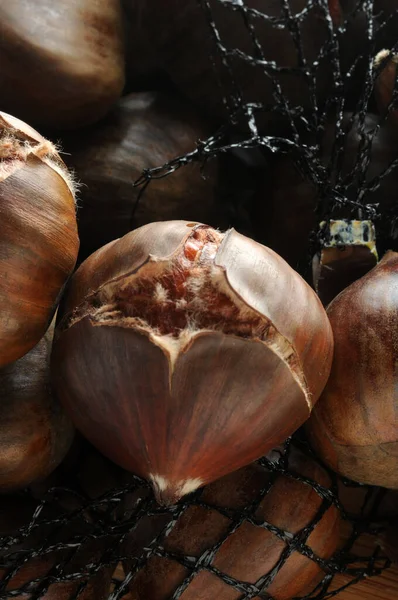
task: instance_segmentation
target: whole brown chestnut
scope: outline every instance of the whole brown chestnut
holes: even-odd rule
[[[100,119],[122,92],[124,81],[124,61],[121,8],[118,0],[103,2],[91,0],[14,0],[12,2],[2,1],[0,7],[0,108],[38,125],[59,129],[77,127]]]
[[[163,541],[162,548],[169,556],[156,555],[151,557],[132,579],[130,589],[134,600],[170,600],[177,589],[182,592],[181,600],[236,600],[244,595],[244,585],[252,584],[252,595],[258,588],[258,598],[271,597],[275,600],[286,600],[309,593],[326,574],[317,563],[295,549],[288,553],[289,546],[294,540],[305,539],[304,531],[317,516],[323,500],[310,485],[285,475],[274,475],[265,467],[253,463],[207,486],[202,493],[199,504],[188,506],[180,516],[171,531]],[[326,504],[326,510],[311,532],[307,534],[306,545],[320,558],[329,559],[337,548],[339,540],[340,518],[337,508]],[[331,479],[317,463],[295,449],[289,458],[288,470],[305,477],[327,488]],[[197,561],[214,550],[213,556],[198,570],[193,570]],[[258,507],[239,524],[239,519],[244,510],[258,503]],[[188,556],[192,565],[192,570],[178,561]],[[230,584],[222,580],[221,574],[228,576]],[[125,568],[127,574],[131,565],[126,561]],[[187,587],[179,588],[185,580]],[[134,540],[134,533],[129,537]]]
[[[45,478],[61,461],[67,453],[73,438],[73,426],[51,391],[50,382],[50,355],[54,329],[50,327],[44,338],[22,358],[0,370],[0,491],[7,491],[24,487],[36,480]]]
[[[398,254],[390,251],[369,273],[346,288],[328,306],[327,313],[334,333],[335,347],[332,369],[327,385],[307,425],[307,431],[314,448],[323,461],[340,474],[359,482],[398,489],[398,446],[397,391],[395,366],[398,353],[397,343],[398,287]]]
[[[0,236],[0,367],[18,359],[36,345],[43,336],[53,317],[61,291],[76,262],[79,244],[77,232],[73,181],[54,146],[28,125],[5,113],[0,113],[0,209],[2,226]]]
[[[52,370],[55,388],[77,427],[98,449],[122,467],[151,480],[160,503],[171,503],[195,489],[251,462],[285,439],[307,419],[327,380],[331,363],[333,342],[329,323],[321,303],[309,286],[275,253],[232,229],[223,234],[206,225],[181,221],[149,223],[100,249],[82,264],[71,279],[64,303],[64,316],[58,328],[53,349]]]
[[[68,166],[72,167],[81,183],[78,222],[81,245],[80,257],[84,259],[103,245],[126,234],[132,229],[154,221],[174,219],[191,219],[213,223],[216,211],[215,188],[217,181],[217,161],[210,161],[202,172],[199,162],[185,165],[167,177],[153,179],[145,189],[132,186],[145,169],[159,167],[175,158],[195,149],[197,141],[207,139],[212,131],[188,104],[175,96],[162,93],[149,92],[131,94],[121,99],[106,119],[96,126],[64,141],[65,149],[71,154],[66,159]]]
[[[217,49],[216,36],[210,25],[205,5],[194,0],[171,0],[167,2],[136,2],[130,0],[132,17],[142,24],[163,68],[177,87],[182,92],[210,115],[224,119],[243,103],[264,103],[266,112],[257,113],[257,124],[268,132],[280,131],[288,120],[282,110],[283,102],[278,94],[278,85],[289,106],[314,112],[313,96],[323,101],[331,84],[329,60],[320,53],[330,34],[326,16],[326,10],[314,5],[309,6],[307,0],[290,0],[287,6],[273,0],[247,0],[243,3],[210,0],[209,5],[212,20],[215,25],[222,50]],[[316,84],[311,88],[311,74],[315,76]],[[247,127],[247,118],[243,118],[243,124]]]

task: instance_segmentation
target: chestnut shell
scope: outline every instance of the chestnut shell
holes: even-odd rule
[[[44,335],[54,315],[62,289],[75,264],[79,247],[73,182],[55,147],[27,124],[5,113],[0,113],[0,200],[2,223],[0,235],[0,367],[18,359],[35,346]]]
[[[231,229],[224,235],[207,226],[180,221],[149,224],[100,249],[83,263],[72,278],[64,300],[64,317],[58,328],[53,350],[52,371],[55,389],[78,429],[102,452],[121,466],[151,480],[161,502],[170,503],[197,487],[251,462],[285,439],[306,420],[326,381],[331,363],[333,342],[329,323],[319,300],[309,286],[275,253]],[[174,288],[188,290],[188,309],[181,310],[171,301],[159,310],[155,299],[160,281],[151,271],[165,274],[164,285],[170,285],[170,298]],[[214,256],[203,270],[187,259],[202,237],[212,240],[222,240]],[[178,319],[191,319],[198,325],[178,325]],[[176,283],[186,271],[191,278],[189,283]],[[204,285],[190,296],[189,285]],[[191,316],[189,304],[198,299],[199,303]],[[146,293],[139,313],[134,312]],[[206,251],[213,252],[213,242],[209,242]],[[266,330],[264,341],[260,332],[263,325]],[[116,300],[124,291],[124,300]],[[154,313],[145,313],[149,305]]]
[[[124,57],[121,7],[118,0],[108,0],[104,2],[89,0],[14,0],[10,2],[2,2],[0,8],[0,108],[39,125],[58,129],[78,127],[100,119],[121,94],[124,83]]]
[[[340,474],[359,482],[390,488],[398,489],[398,436],[396,366],[398,350],[397,344],[398,272],[398,254],[390,251],[369,273],[349,286],[332,301],[327,310],[334,334],[335,350],[330,377],[323,393],[307,425],[308,435],[316,451],[323,461]]]
[[[29,352],[22,358],[0,370],[0,492],[22,488],[37,480],[43,479],[56,468],[65,456],[72,442],[74,431],[72,424],[52,392],[50,384],[50,356],[54,328],[51,327],[44,338]]]

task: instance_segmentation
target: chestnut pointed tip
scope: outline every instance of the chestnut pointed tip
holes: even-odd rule
[[[166,477],[159,475],[150,475],[149,478],[152,484],[155,497],[158,504],[165,507],[169,507],[174,505],[186,495],[193,492],[204,484],[200,479],[195,479],[189,478],[185,480],[180,480],[176,482],[169,481]]]

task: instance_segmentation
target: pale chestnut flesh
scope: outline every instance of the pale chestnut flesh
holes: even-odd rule
[[[102,452],[121,466],[150,480],[161,503],[171,503],[195,489],[251,462],[285,439],[305,421],[324,386],[330,369],[333,343],[329,322],[319,300],[307,284],[275,253],[232,230],[223,234],[203,224],[170,221],[147,225],[100,249],[82,264],[71,280],[64,302],[64,317],[58,328],[53,351],[53,379],[56,390],[78,429]]]
[[[398,402],[396,364],[398,357],[397,333],[398,329],[398,253],[388,252],[376,267],[343,291],[332,301],[327,310],[334,334],[335,348],[333,363],[329,380],[307,426],[309,435],[313,445],[320,457],[337,472],[354,480],[372,485],[398,489]]]

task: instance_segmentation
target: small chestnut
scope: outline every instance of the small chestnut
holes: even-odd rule
[[[57,393],[78,429],[105,455],[124,468],[150,480],[160,502],[169,504],[195,489],[251,462],[288,437],[307,419],[327,380],[332,357],[333,341],[329,323],[321,303],[311,288],[274,252],[233,230],[222,233],[204,224],[182,221],[169,221],[148,224],[103,247],[86,260],[71,278],[64,300],[63,316],[56,333],[52,359],[53,382]]]
[[[162,543],[162,548],[169,556],[160,553],[151,557],[133,577],[129,587],[134,600],[171,600],[177,590],[182,593],[181,600],[234,600],[245,596],[242,586],[251,584],[262,591],[255,598],[269,597],[275,600],[285,600],[309,594],[326,574],[315,561],[301,553],[295,543],[317,516],[323,501],[311,485],[282,474],[275,476],[265,467],[253,463],[207,486],[201,495],[199,504],[192,504],[186,508]],[[338,547],[341,520],[338,509],[333,505],[327,507],[305,542],[318,558],[329,559]],[[294,448],[288,460],[288,470],[328,488],[331,482],[329,477],[319,464]],[[193,572],[178,561],[189,555],[192,566],[201,558],[205,558],[213,548],[214,553],[209,566]],[[258,507],[237,526],[236,522],[247,508],[258,503]],[[230,578],[230,585],[221,579],[220,573]],[[286,556],[291,542],[295,550]],[[125,568],[127,574],[132,564],[126,561]],[[241,584],[240,590],[234,585],[237,581]],[[183,582],[187,582],[183,590],[179,587]],[[134,531],[129,541],[134,542]]]
[[[216,208],[217,160],[209,161],[203,170],[198,162],[184,165],[169,176],[152,179],[147,187],[133,185],[142,175],[143,170],[158,167],[195,149],[198,141],[207,139],[211,133],[211,128],[187,103],[174,95],[158,92],[133,93],[122,98],[113,108],[107,118],[94,127],[65,138],[63,143],[69,155],[65,159],[83,185],[79,191],[78,227],[81,244],[80,259],[86,258],[93,252],[105,244],[124,235],[133,229],[154,221],[177,219],[191,219],[214,223]]]
[[[398,358],[397,332],[398,328],[398,253],[388,252],[379,263],[369,273],[346,288],[328,305],[327,312],[334,334],[335,348],[331,374],[323,393],[307,425],[308,435],[314,448],[323,461],[337,472],[356,481],[372,485],[398,489],[398,406],[396,365]]]
[[[0,113],[0,208],[1,216],[0,249],[0,367],[18,359],[36,345],[43,336],[53,317],[63,287],[75,264],[79,247],[73,182],[54,145],[25,123],[5,113]]]
[[[22,488],[37,480],[43,479],[58,466],[67,453],[72,442],[74,430],[72,425],[56,398],[51,392],[50,381],[50,356],[54,327],[50,327],[44,338],[31,350],[17,361],[0,369],[0,492]]]
[[[99,120],[120,95],[124,84],[124,60],[122,14],[119,0],[109,0],[102,2],[94,0],[13,0],[0,2],[0,109],[11,112],[38,125],[57,129],[74,128]]]

